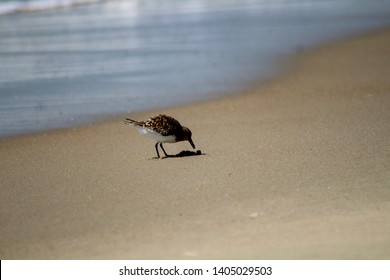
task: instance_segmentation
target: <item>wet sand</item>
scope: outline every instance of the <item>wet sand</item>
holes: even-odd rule
[[[134,119],[143,119],[158,113],[170,114],[193,131],[193,140],[203,155],[154,160],[154,142],[139,135],[136,130],[124,124],[122,118],[93,125],[18,137],[0,139],[0,191],[0,259],[390,259],[390,59],[390,30],[382,31],[330,44],[291,58],[292,69],[288,74],[234,97],[134,115]],[[166,152],[174,154],[191,149],[188,143],[165,144]]]

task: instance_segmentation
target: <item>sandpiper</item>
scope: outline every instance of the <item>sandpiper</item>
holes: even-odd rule
[[[161,158],[158,149],[158,144],[159,144],[166,157],[170,157],[165,151],[163,147],[162,143],[175,143],[181,141],[188,141],[195,150],[195,146],[192,140],[192,134],[190,130],[186,127],[181,125],[177,120],[172,117],[166,115],[160,114],[160,115],[152,117],[145,121],[138,121],[126,118],[125,123],[133,125],[137,129],[140,134],[145,135],[157,141],[155,147],[157,154],[157,158]]]

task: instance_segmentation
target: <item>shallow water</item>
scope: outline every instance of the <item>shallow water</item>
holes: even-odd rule
[[[144,1],[106,1],[102,3],[36,12],[0,15],[0,137],[80,124],[126,112],[133,112],[175,105],[193,101],[221,97],[225,92],[247,86],[254,80],[271,78],[281,70],[277,61],[282,57],[331,40],[390,25],[390,1],[371,0],[341,1],[241,0],[221,1],[199,0],[148,0]]]

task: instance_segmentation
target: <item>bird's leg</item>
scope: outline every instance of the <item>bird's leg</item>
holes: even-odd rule
[[[158,141],[155,146],[155,147],[157,154],[157,158],[161,158],[160,157],[158,149],[158,143],[159,145]],[[165,152],[165,151],[164,150],[164,152]]]
[[[160,143],[160,146],[166,157],[170,157],[169,156],[165,151],[163,147],[162,143]]]

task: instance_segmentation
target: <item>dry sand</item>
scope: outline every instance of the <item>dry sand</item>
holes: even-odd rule
[[[155,154],[153,141],[139,135],[136,130],[123,124],[123,119],[82,127],[0,140],[0,168],[1,182],[0,213],[0,259],[275,259],[390,259],[390,31],[386,30],[328,45],[291,59],[294,66],[290,73],[239,96],[131,116],[141,119],[160,112],[172,115],[192,129],[194,143],[206,155],[158,160],[150,160]],[[165,144],[167,152],[174,153],[190,149],[189,143]]]

